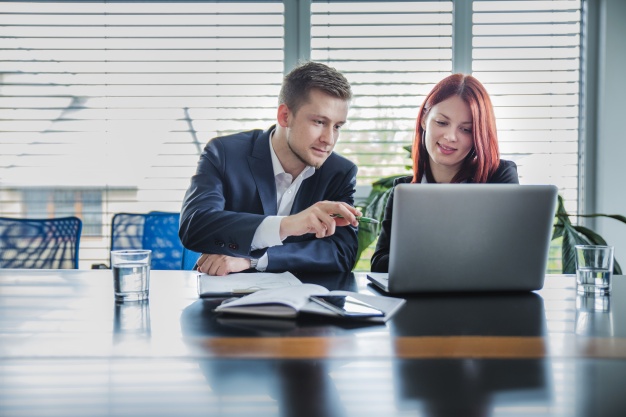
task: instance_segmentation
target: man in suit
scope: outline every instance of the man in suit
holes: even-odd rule
[[[285,76],[280,93],[276,124],[265,130],[254,130],[212,139],[205,147],[183,202],[179,234],[184,247],[203,254],[198,261],[198,270],[213,275],[224,275],[250,269],[272,272],[285,271],[351,271],[356,260],[357,246],[357,218],[361,213],[353,207],[357,168],[353,163],[333,152],[341,127],[346,121],[352,93],[350,85],[341,73],[321,63],[309,62],[297,67]]]

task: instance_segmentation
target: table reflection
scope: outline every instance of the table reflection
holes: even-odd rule
[[[127,302],[121,301],[115,301],[114,306],[114,324],[113,328],[114,342],[118,343],[126,341],[148,340],[151,336],[150,307],[149,300],[142,300],[140,301]]]
[[[544,358],[530,359],[521,357],[496,360],[475,358],[451,359],[415,359],[397,360],[394,365],[394,378],[396,401],[400,409],[416,409],[431,417],[454,416],[458,415],[483,417],[492,415],[496,405],[515,403],[518,397],[521,404],[531,398],[543,402],[550,401],[549,371]],[[546,329],[543,299],[535,293],[512,294],[435,295],[412,297],[391,323],[393,333],[397,336],[454,336],[458,339],[460,350],[464,340],[472,340],[473,336],[512,337],[516,336],[541,337],[545,335]],[[496,399],[504,394],[505,399]]]
[[[591,293],[576,295],[576,308],[575,333],[582,336],[605,337],[614,337],[614,327],[613,314],[611,310],[611,296]]]
[[[524,404],[530,401],[540,402],[544,404],[550,401],[549,375],[545,360],[527,359],[486,360],[466,358],[455,360],[403,360],[395,362],[394,373],[394,382],[397,407],[402,410],[420,410],[424,416],[433,417],[462,416],[471,417],[487,417],[493,415],[496,406],[508,406]],[[498,396],[506,397],[498,400]]]
[[[541,337],[546,335],[545,315],[543,301],[539,295],[533,292],[526,293],[468,294],[436,294],[407,297],[407,303],[391,321],[391,331],[394,336],[446,336],[450,335],[483,336],[532,336]]]
[[[333,380],[329,374],[337,367],[342,365],[342,361],[306,360],[236,359],[220,359],[198,360],[198,366],[212,392],[220,399],[227,399],[220,407],[226,414],[233,413],[238,416],[335,416],[340,417],[346,414]],[[218,335],[222,337],[277,336],[309,336],[332,335],[342,331],[340,326],[317,321],[259,318],[255,317],[219,316],[212,312],[219,300],[202,299],[185,308],[181,317],[181,326],[184,336],[192,348],[196,348],[207,338]],[[237,401],[232,401],[238,398],[247,404],[255,399],[268,398],[276,409],[265,404],[265,408],[252,409],[248,412],[241,409]]]
[[[251,416],[299,416],[307,417],[332,416],[341,417],[347,415],[336,386],[329,374],[336,365],[329,361],[301,360],[207,360],[198,361],[198,366],[212,392],[220,401],[224,400],[220,407],[224,415]],[[248,407],[252,402],[262,400],[266,407],[250,407],[249,411],[242,410],[243,401]]]
[[[626,387],[626,363],[622,360],[596,360],[592,361],[578,362],[574,365],[576,371],[572,376],[575,382],[574,395],[573,401],[575,405],[575,417],[620,417],[626,415],[626,410],[624,400],[624,387]]]
[[[268,405],[249,411],[238,409],[238,404],[226,401],[222,406],[226,413],[230,406],[236,415],[249,415],[257,417],[266,415],[295,416],[345,416],[346,412],[331,373],[345,364],[343,360],[254,359],[221,359],[198,360],[198,366],[211,389],[218,398],[239,398],[248,402],[255,398],[267,398],[275,405],[275,409]],[[203,342],[213,337],[261,337],[353,336],[354,329],[371,327],[380,325],[364,322],[351,322],[339,319],[314,316],[291,319],[274,319],[265,317],[218,315],[212,312],[225,298],[202,298],[185,308],[181,316],[181,328],[183,336],[191,348],[202,354]],[[300,274],[296,276],[303,282],[321,285],[331,290],[357,291],[357,286],[354,274]]]

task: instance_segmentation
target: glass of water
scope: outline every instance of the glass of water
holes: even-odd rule
[[[575,251],[577,286],[577,292],[582,294],[591,293],[603,295],[607,295],[611,292],[614,257],[614,249],[612,246],[590,245],[575,245]]]
[[[111,252],[111,259],[114,281],[114,291],[116,300],[125,301],[138,301],[147,299],[149,294],[150,268],[151,250],[117,250]]]

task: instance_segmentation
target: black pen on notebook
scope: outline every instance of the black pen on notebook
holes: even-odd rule
[[[374,224],[378,224],[380,222],[377,220],[372,218],[360,216],[356,216],[356,218],[358,222]],[[340,214],[331,214],[331,217],[342,218],[344,217]]]

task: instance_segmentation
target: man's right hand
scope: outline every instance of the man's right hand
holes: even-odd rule
[[[297,214],[288,216],[282,219],[280,226],[280,236],[282,240],[290,236],[298,236],[313,232],[317,238],[322,238],[333,235],[337,226],[341,227],[349,225],[358,226],[358,222],[356,217],[362,215],[360,211],[346,203],[342,202],[321,201]],[[340,215],[343,217],[334,217],[331,215]]]
[[[197,263],[198,267],[198,271],[208,274],[208,275],[221,276],[227,275],[231,273],[236,273],[250,268],[251,266],[250,259],[217,254],[202,254]]]

